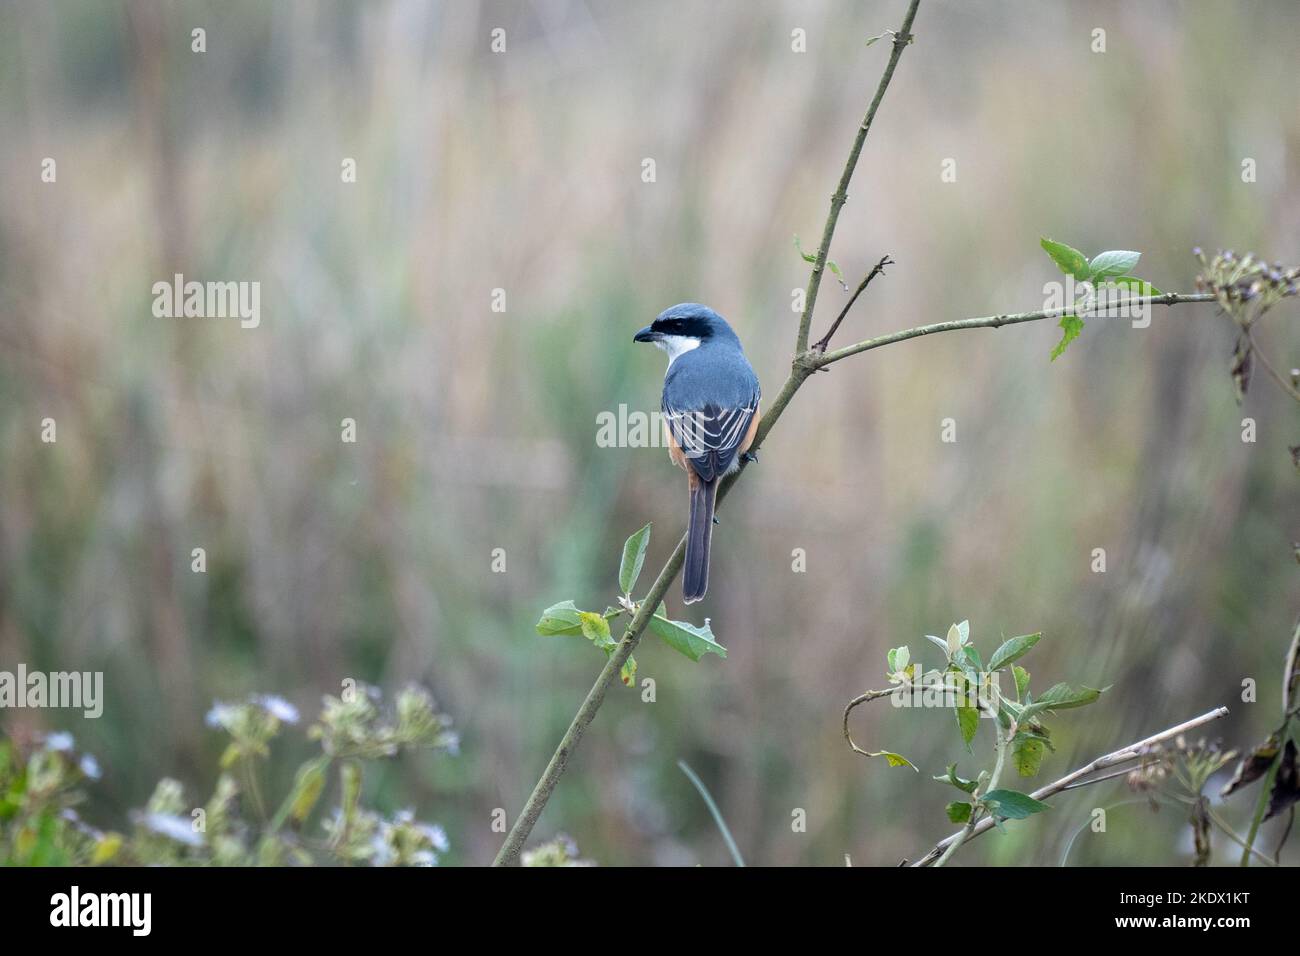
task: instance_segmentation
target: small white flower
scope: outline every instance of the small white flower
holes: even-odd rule
[[[372,866],[381,867],[389,865],[394,856],[392,850],[384,838],[382,834],[378,834],[371,840],[371,857],[370,862]]]
[[[283,723],[290,724],[296,724],[299,719],[299,710],[283,698],[275,695],[261,695],[254,700],[260,707]]]
[[[50,750],[57,752],[69,752],[74,749],[75,743],[73,736],[67,732],[54,732],[45,736],[45,746]]]
[[[224,728],[235,709],[232,705],[217,700],[205,716],[205,722],[209,727],[216,728]]]
[[[449,841],[445,831],[440,825],[434,824],[426,824],[421,827],[422,831],[429,840],[432,846],[439,852],[444,853],[449,850]]]
[[[201,834],[195,832],[190,820],[169,814],[155,813],[147,813],[142,818],[142,822],[145,827],[157,834],[189,846],[201,846],[203,842]]]

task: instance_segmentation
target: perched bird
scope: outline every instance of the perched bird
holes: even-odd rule
[[[661,404],[671,460],[687,471],[690,505],[682,594],[686,603],[698,601],[705,595],[708,583],[710,545],[717,488],[722,477],[737,470],[752,443],[760,420],[760,385],[735,332],[721,316],[706,306],[685,302],[663,311],[651,325],[637,332],[633,341],[653,343],[668,354],[668,367],[664,381]]]

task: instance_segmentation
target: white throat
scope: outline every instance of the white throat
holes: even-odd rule
[[[695,337],[676,335],[665,335],[655,340],[654,344],[667,354],[670,368],[675,360],[687,352],[699,347],[701,340]]]

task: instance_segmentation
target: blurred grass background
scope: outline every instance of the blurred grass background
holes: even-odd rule
[[[647,582],[684,526],[685,493],[663,450],[597,448],[599,411],[657,408],[664,359],[630,340],[659,310],[684,299],[712,304],[737,327],[769,397],[785,379],[795,323],[790,294],[807,280],[791,236],[815,248],[835,179],[889,51],[864,40],[900,23],[905,3],[259,3],[4,3],[0,13],[0,667],[104,670],[107,702],[98,722],[55,711],[0,711],[10,734],[66,726],[106,769],[87,818],[111,826],[167,773],[206,797],[220,741],[201,722],[212,699],[275,690],[312,713],[343,678],[428,685],[463,733],[462,754],[398,763],[368,782],[380,807],[412,806],[450,831],[455,862],[487,863],[499,844],[492,809],[515,815],[602,662],[593,649],[533,634],[539,610],[566,597],[593,608],[612,601],[623,537],[653,520]],[[1277,722],[1281,658],[1296,612],[1296,408],[1261,375],[1240,409],[1228,378],[1231,330],[1204,305],[1158,312],[1148,330],[1095,320],[1059,362],[1047,361],[1059,331],[1048,323],[927,338],[858,357],[809,382],[722,513],[707,602],[677,616],[708,617],[731,656],[694,665],[656,642],[636,655],[658,701],[614,690],[534,835],[566,831],[600,863],[725,864],[727,850],[676,761],[684,757],[708,783],[750,863],[893,863],[945,836],[948,789],[925,779],[962,754],[950,714],[858,710],[859,739],[906,753],[925,773],[887,769],[850,754],[838,730],[844,702],[883,681],[885,649],[905,643],[933,665],[924,637],[966,617],[985,654],[1005,635],[1046,632],[1027,664],[1040,688],[1063,679],[1113,687],[1101,706],[1063,716],[1042,778],[1223,703],[1234,709],[1211,733],[1250,746]],[[832,256],[854,277],[887,252],[898,261],[848,318],[838,342],[931,321],[1042,307],[1044,282],[1058,278],[1037,238],[1143,251],[1140,274],[1167,291],[1192,291],[1195,244],[1300,260],[1300,117],[1294,105],[1300,10],[1292,3],[925,3],[850,190]],[[1191,851],[1180,814],[1127,806],[1070,854],[1076,863],[1184,862]],[[1091,808],[1129,797],[1118,782],[1059,798],[1055,812],[971,844],[967,862],[1052,862]],[[262,326],[244,331],[235,319],[154,319],[151,286],[178,271],[189,279],[261,281]],[[1262,335],[1277,364],[1297,364],[1296,304],[1285,302]],[[824,330],[844,294],[828,280],[817,327]],[[271,770],[283,787],[298,755],[289,744]],[[1260,682],[1259,704],[1239,703],[1243,677]],[[1225,811],[1243,830],[1254,792]],[[190,573],[191,548],[207,549],[208,573]],[[342,418],[357,419],[357,444],[339,442]],[[57,419],[57,445],[38,439],[45,416]],[[1257,420],[1258,443],[1241,442],[1242,417]],[[357,159],[358,182],[339,181],[344,157]],[[39,180],[45,156],[57,159],[57,184]],[[207,30],[207,53],[190,52],[192,28]],[[939,442],[944,417],[957,420],[957,443]],[[791,549],[807,550],[807,573],[791,573]],[[1258,182],[1242,183],[1242,158],[1257,160]],[[1090,572],[1095,547],[1107,549],[1107,573]],[[792,809],[807,811],[807,833],[791,832]],[[1091,53],[1093,28],[1106,29],[1107,52]],[[491,573],[492,549],[505,549],[507,573]],[[489,52],[495,27],[506,29],[506,53]],[[791,52],[793,29],[806,30],[808,52]]]

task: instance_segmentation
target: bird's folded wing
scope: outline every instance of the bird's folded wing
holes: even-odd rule
[[[707,481],[713,480],[728,472],[740,445],[744,440],[758,406],[758,395],[742,407],[723,408],[710,404],[698,409],[674,409],[665,404],[662,411],[672,436],[699,477]]]

